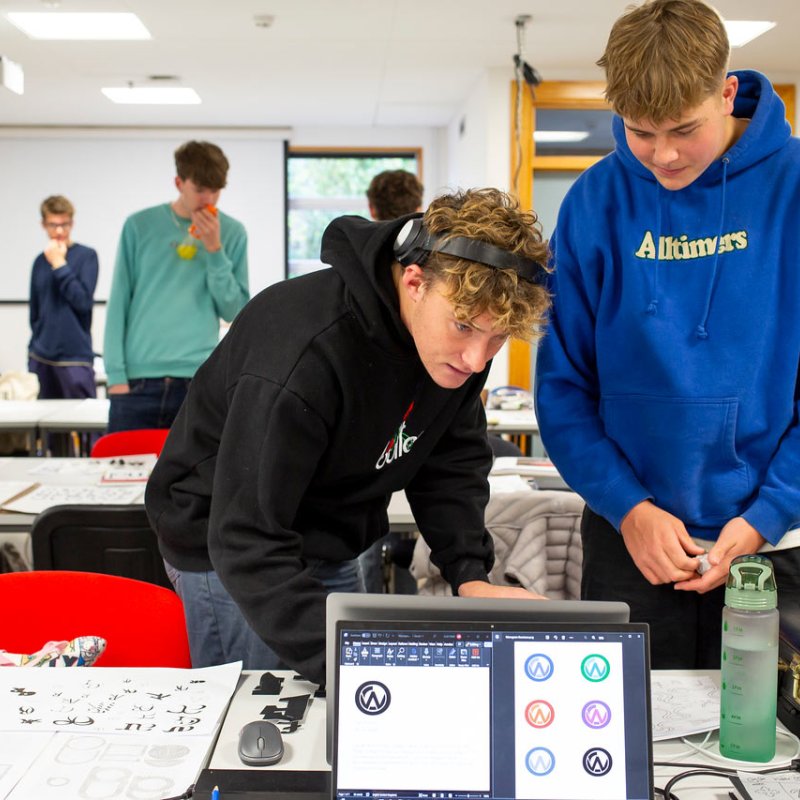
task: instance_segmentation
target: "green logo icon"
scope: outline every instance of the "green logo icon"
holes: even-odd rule
[[[584,658],[581,664],[581,671],[584,678],[592,682],[600,682],[606,679],[610,673],[610,665],[607,659],[603,656],[599,654],[590,654]]]

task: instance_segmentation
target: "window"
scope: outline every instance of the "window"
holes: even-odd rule
[[[286,276],[291,278],[323,267],[319,257],[322,234],[331,220],[345,214],[359,214],[369,219],[369,213],[365,192],[374,174],[390,169],[402,169],[421,175],[421,152],[417,150],[365,151],[343,150],[339,151],[290,149],[287,154],[287,248]]]

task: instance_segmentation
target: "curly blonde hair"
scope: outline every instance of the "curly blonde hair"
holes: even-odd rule
[[[442,283],[444,295],[454,304],[456,319],[468,322],[487,312],[494,318],[496,328],[517,339],[531,341],[541,337],[550,303],[550,295],[543,286],[525,280],[514,269],[493,267],[434,251],[425,263],[423,271],[426,283]],[[482,241],[538,262],[548,269],[549,252],[535,213],[521,210],[518,200],[496,188],[468,190],[441,196],[433,200],[422,218],[429,233],[441,236],[444,241],[453,236],[462,236]]]

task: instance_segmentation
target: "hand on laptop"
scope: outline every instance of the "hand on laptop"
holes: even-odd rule
[[[484,581],[470,581],[460,585],[458,593],[460,597],[491,597],[515,599],[526,599],[547,600],[545,596],[531,592],[521,587],[505,586],[494,585]]]

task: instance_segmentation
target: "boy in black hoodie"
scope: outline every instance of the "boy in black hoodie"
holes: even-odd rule
[[[334,220],[323,236],[322,258],[331,268],[270,286],[243,309],[228,334],[197,373],[148,485],[145,503],[173,582],[184,602],[193,663],[196,667],[242,659],[246,668],[272,668],[284,663],[314,681],[324,681],[325,597],[329,590],[358,590],[361,582],[357,556],[388,531],[387,505],[393,492],[404,489],[421,532],[432,549],[432,558],[458,595],[532,594],[487,583],[494,550],[483,520],[491,458],[480,394],[492,359],[509,337],[532,339],[538,334],[550,301],[544,285],[547,251],[533,215],[499,190],[483,189],[437,197],[425,213],[377,223],[353,216]]]

